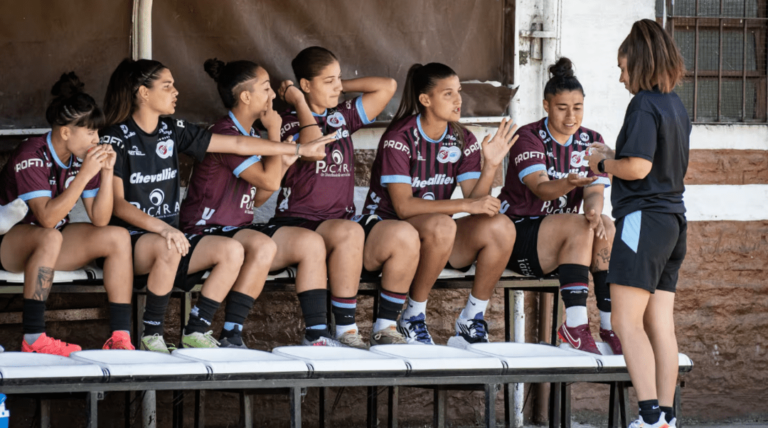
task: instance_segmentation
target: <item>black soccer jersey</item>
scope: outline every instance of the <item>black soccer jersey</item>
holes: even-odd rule
[[[159,121],[157,129],[152,133],[146,133],[130,118],[126,121],[103,130],[101,134],[101,142],[111,144],[117,154],[114,174],[122,179],[125,200],[152,217],[158,218],[178,229],[181,198],[178,152],[185,153],[202,162],[211,139],[211,132],[182,120],[164,116]],[[123,226],[131,230],[141,230],[113,216],[111,224]]]

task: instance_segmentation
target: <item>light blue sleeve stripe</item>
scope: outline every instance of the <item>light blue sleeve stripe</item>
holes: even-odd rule
[[[625,216],[623,222],[621,239],[625,243],[637,254],[638,249],[641,227],[642,215],[642,211],[636,211]]]
[[[240,174],[252,165],[260,161],[260,156],[254,155],[247,159],[238,166],[233,172],[234,175],[239,178]]]
[[[466,173],[460,174],[457,178],[457,182],[460,182],[471,179],[479,179],[482,173],[478,172],[468,172]]]
[[[380,182],[385,188],[388,183],[400,183],[411,184],[411,177],[402,175],[388,175],[386,176],[382,176]]]
[[[83,191],[82,196],[82,198],[93,198],[97,195],[100,188],[96,188],[96,189],[87,190]]]
[[[366,112],[365,111],[362,101],[362,96],[361,96],[356,99],[356,107],[360,118],[363,124],[366,125],[370,124],[376,121],[376,118],[372,119],[374,120],[369,120],[369,119]]]
[[[588,187],[590,187],[596,185],[603,185],[607,188],[608,187],[610,187],[611,183],[609,179],[606,177],[598,177],[598,179]]]
[[[35,198],[44,197],[52,197],[52,192],[49,190],[38,190],[40,191],[35,191],[26,193],[19,196],[19,198],[25,201],[27,201]]]
[[[546,169],[545,165],[541,164],[537,164],[524,168],[519,174],[519,178],[521,182],[523,182],[523,178],[535,172],[540,171],[545,171]]]

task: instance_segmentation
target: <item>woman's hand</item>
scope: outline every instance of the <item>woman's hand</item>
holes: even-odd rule
[[[282,163],[286,169],[292,165],[298,160],[298,156],[296,155],[282,155]],[[296,144],[292,137],[287,137],[283,142],[283,143],[290,144],[295,146]]]
[[[325,146],[337,140],[337,133],[333,133],[324,136],[309,143],[305,144],[300,144],[298,152],[299,156],[306,157],[321,158],[325,158]]]
[[[114,168],[116,161],[116,153],[110,145],[101,145],[106,155],[103,162],[102,170],[110,172],[114,170]]]
[[[82,163],[79,174],[85,176],[88,182],[101,171],[104,163],[108,155],[105,150],[107,148],[111,149],[111,146],[99,145],[89,149]]]
[[[514,135],[519,127],[508,118],[502,120],[502,121],[492,139],[489,134],[483,139],[482,146],[483,157],[485,163],[493,167],[499,167],[511,148],[520,136]]]
[[[278,89],[278,96],[287,103],[293,106],[295,106],[300,102],[304,100],[304,94],[299,88],[295,86],[293,82],[289,80],[283,81]]]
[[[282,119],[280,115],[271,107],[261,118],[262,124],[270,135],[279,135],[280,129],[282,125]]]
[[[501,201],[497,198],[489,195],[478,198],[470,200],[467,206],[467,212],[471,214],[485,214],[489,216],[494,216],[499,212],[501,205]]]
[[[168,226],[160,232],[161,236],[166,239],[168,251],[174,248],[180,253],[182,257],[187,255],[190,245],[189,241],[183,233],[177,229],[170,226]]]

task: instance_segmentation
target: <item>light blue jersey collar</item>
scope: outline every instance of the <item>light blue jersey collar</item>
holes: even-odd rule
[[[52,144],[51,137],[52,132],[49,132],[46,137],[47,144],[50,152],[51,152],[53,157],[55,161],[60,167],[64,169],[68,169],[72,164],[72,160],[74,156],[75,155],[71,155],[69,161],[69,165],[67,166],[64,165],[59,158]]]
[[[573,135],[570,136],[568,140],[565,144],[562,144],[553,137],[549,129],[548,124],[548,118],[545,118],[545,126],[548,134],[551,139],[559,144],[560,144],[567,147],[568,146],[572,143],[573,139]]]
[[[432,143],[438,143],[442,141],[445,137],[447,135],[448,129],[449,128],[447,125],[444,132],[440,138],[436,140],[434,140],[428,137],[423,130],[422,127],[420,117],[421,119],[421,117],[420,113],[417,117],[417,127],[419,132],[424,139]]]
[[[230,111],[229,110],[229,115],[232,120],[239,131],[242,135],[251,137],[255,135],[255,131],[251,127],[251,133],[247,133],[244,128],[237,119],[234,114]]]

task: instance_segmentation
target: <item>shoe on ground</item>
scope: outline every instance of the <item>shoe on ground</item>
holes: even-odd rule
[[[574,327],[568,327],[564,322],[558,331],[558,335],[562,341],[570,344],[575,349],[600,355],[601,354],[596,345],[588,324],[584,324]]]
[[[453,347],[464,349],[469,349],[470,345],[478,343],[488,343],[488,327],[482,313],[477,313],[473,319],[464,319],[460,318],[456,320],[455,325],[456,335],[449,338],[447,345]]]
[[[209,331],[205,333],[195,332],[188,334],[182,334],[181,347],[184,348],[218,348],[220,344],[213,336],[213,331]]]
[[[663,411],[657,423],[653,424],[646,423],[640,415],[638,419],[629,424],[629,428],[670,428],[670,425],[667,423]]]
[[[21,350],[22,352],[41,353],[69,357],[72,352],[82,351],[80,346],[61,341],[50,337],[43,332],[32,345],[29,344],[23,339]]]
[[[157,352],[166,354],[170,354],[169,348],[164,339],[162,335],[158,334],[143,336],[140,342],[140,349],[153,352]]]
[[[233,330],[222,330],[220,337],[219,344],[219,348],[233,348],[248,349],[244,342],[242,338],[242,332],[239,326],[235,326]]]
[[[376,332],[372,332],[370,340],[370,346],[393,344],[407,344],[405,337],[399,332],[396,326],[393,325]]]
[[[433,345],[435,344],[429,332],[425,321],[426,317],[423,313],[421,313],[408,319],[401,318],[398,324],[398,331],[405,337],[407,344],[416,344]]]
[[[337,347],[341,347],[345,346],[338,341],[329,337],[322,336],[317,339],[311,342],[308,338],[304,337],[302,344],[304,346],[318,346]]]
[[[357,329],[353,329],[343,333],[343,334],[335,339],[343,345],[354,348],[366,350],[370,347],[363,341],[362,337]]]
[[[613,330],[607,330],[600,328],[600,337],[603,342],[608,344],[612,351],[614,355],[623,355],[622,347],[620,341],[618,337]]]
[[[676,428],[676,418],[673,417],[668,423],[669,428]],[[662,413],[662,417],[661,418],[665,419],[664,413]]]
[[[123,331],[114,331],[111,336],[106,342],[101,349],[108,350],[135,350],[135,348],[131,342],[130,336],[127,332]]]

